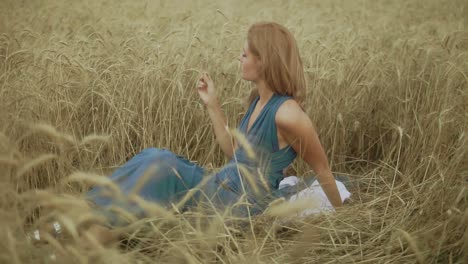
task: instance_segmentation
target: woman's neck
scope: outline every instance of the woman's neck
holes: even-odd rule
[[[261,80],[257,82],[255,82],[255,83],[258,93],[260,97],[259,102],[260,105],[265,105],[273,95],[274,93],[268,86],[265,81]]]

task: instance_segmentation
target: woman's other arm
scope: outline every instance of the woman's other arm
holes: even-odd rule
[[[317,179],[332,205],[336,208],[342,206],[342,202],[334,177],[332,173],[325,153],[310,118],[305,114],[295,100],[287,100],[278,110],[275,119],[278,129],[282,136],[304,160],[312,169],[317,175]]]
[[[235,143],[232,137],[226,128],[226,121],[225,116],[218,101],[215,90],[213,82],[207,73],[203,73],[199,81],[198,90],[199,95],[206,107],[213,125],[213,127],[217,143],[219,144],[221,148],[224,153],[229,159],[233,156],[235,149]]]
[[[231,159],[234,153],[235,147],[235,143],[232,137],[226,128],[226,123],[224,114],[218,102],[211,105],[207,105],[207,110],[212,121],[217,143],[219,144],[222,150],[229,159]]]

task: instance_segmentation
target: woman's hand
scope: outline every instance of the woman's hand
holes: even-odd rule
[[[198,93],[200,97],[205,105],[205,106],[210,107],[216,104],[217,102],[217,98],[213,82],[209,76],[207,72],[203,73],[199,79],[198,88]]]

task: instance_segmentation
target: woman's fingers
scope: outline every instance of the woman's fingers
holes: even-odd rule
[[[198,85],[207,85],[207,81],[205,79],[201,78],[200,78],[198,83],[200,84]]]
[[[199,79],[199,87],[202,86],[206,86],[211,79],[210,79],[209,75],[205,72],[203,72]]]
[[[200,77],[199,80],[198,85],[198,89],[207,89],[211,82],[211,79],[208,73],[207,72],[203,72]]]
[[[207,82],[212,79],[210,77],[209,74],[207,72],[203,72],[202,77],[202,79],[206,82]]]

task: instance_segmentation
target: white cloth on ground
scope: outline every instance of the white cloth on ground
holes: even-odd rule
[[[335,210],[317,180],[315,180],[310,186],[301,191],[296,194],[292,195],[288,200],[290,202],[295,202],[304,199],[309,199],[315,201],[314,206],[311,208],[305,209],[298,215],[303,217],[308,215],[315,214],[327,211],[335,211]],[[342,202],[349,198],[350,198],[351,194],[342,182],[335,180]],[[281,181],[279,185],[280,190],[288,185],[293,186],[300,182],[297,176],[288,176]]]

